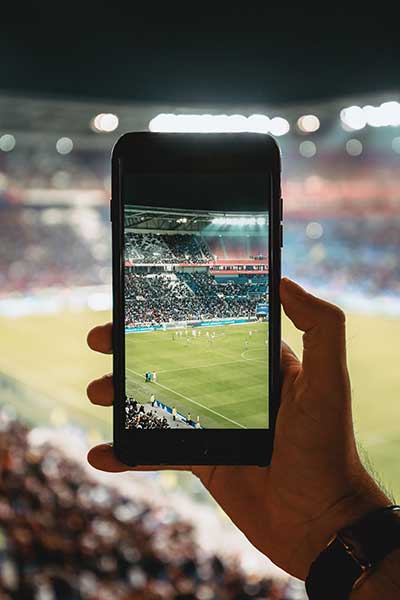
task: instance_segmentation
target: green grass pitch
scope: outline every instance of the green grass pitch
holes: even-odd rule
[[[194,420],[200,416],[200,423],[207,428],[264,428],[268,426],[268,372],[267,323],[249,323],[245,324],[201,328],[201,335],[194,337],[190,328],[181,336],[170,330],[126,334],[126,384],[127,394],[144,403],[149,401],[152,392],[157,399],[186,416],[189,412]],[[144,376],[145,371],[157,371],[157,383],[145,383]],[[215,338],[210,337],[215,331]]]

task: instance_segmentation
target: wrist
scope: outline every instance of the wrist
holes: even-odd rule
[[[324,549],[335,534],[341,529],[350,525],[363,517],[369,513],[392,503],[389,499],[365,470],[361,474],[345,488],[345,492],[331,507],[315,520],[309,535],[310,565]]]

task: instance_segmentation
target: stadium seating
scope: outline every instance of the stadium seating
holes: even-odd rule
[[[0,295],[6,295],[15,292],[29,292],[33,290],[54,287],[64,287],[110,283],[110,241],[109,229],[101,209],[91,209],[78,214],[70,208],[40,208],[21,206],[0,206]]]
[[[79,465],[65,457],[59,448],[48,444],[39,447],[30,445],[29,429],[21,423],[1,417],[0,438],[0,532],[1,540],[0,563],[0,597],[5,600],[21,599],[84,600],[188,600],[222,598],[226,600],[249,600],[258,598],[281,600],[295,597],[288,594],[290,583],[246,574],[220,557],[197,547],[191,525],[180,518],[179,514],[159,510],[153,503],[135,500],[89,477]]]
[[[202,320],[207,319],[237,317],[254,317],[257,303],[266,301],[266,276],[260,283],[258,275],[250,279],[244,278],[234,283],[230,281],[218,282],[218,278],[206,271],[190,273],[186,272],[149,274],[128,273],[125,278],[126,308],[125,307],[126,325],[132,325],[142,323],[164,323],[172,321]]]
[[[135,233],[127,232],[125,244],[125,259],[130,262],[144,264],[161,264],[165,263],[176,264],[182,263],[197,264],[203,264],[209,262],[213,258],[204,239],[194,235],[188,234],[172,234],[168,235],[147,233]]]

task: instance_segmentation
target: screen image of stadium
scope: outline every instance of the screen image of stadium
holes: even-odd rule
[[[147,208],[125,205],[124,222],[124,267],[126,382],[125,425],[127,429],[208,428],[268,428],[268,213],[224,213]]]

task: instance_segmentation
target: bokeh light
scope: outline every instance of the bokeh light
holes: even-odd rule
[[[108,113],[100,113],[94,117],[91,123],[92,128],[97,132],[108,133],[113,131],[117,129],[119,125],[119,120],[116,114]]]
[[[343,123],[349,128],[353,130],[357,130],[362,129],[366,126],[367,122],[366,116],[363,110],[360,106],[350,106],[352,107],[345,108],[341,111],[340,116]]]
[[[13,150],[15,148],[16,144],[16,140],[14,136],[10,134],[5,134],[0,137],[0,150],[4,152],[8,152]]]
[[[73,141],[68,137],[63,137],[59,139],[58,139],[56,143],[56,149],[58,153],[64,155],[68,154],[72,151],[73,147]]]
[[[289,132],[290,128],[289,122],[285,119],[281,117],[273,117],[275,118],[271,119],[270,126],[270,133],[275,136],[281,136],[286,134]]]
[[[362,143],[358,140],[353,138],[353,139],[348,140],[346,144],[346,149],[347,153],[351,156],[360,156],[363,151],[363,147]]]
[[[310,114],[311,115],[305,115],[300,117],[297,122],[297,125],[300,131],[307,133],[311,133],[317,131],[320,126],[320,121],[318,117],[314,115]]]
[[[400,154],[400,136],[396,137],[392,140],[392,147],[393,151],[399,154]]]
[[[323,226],[318,222],[311,222],[307,224],[306,229],[306,236],[311,239],[316,240],[322,237],[323,233]]]
[[[302,156],[306,158],[310,158],[316,155],[317,149],[315,143],[311,141],[307,140],[302,142],[299,146],[299,151]]]

